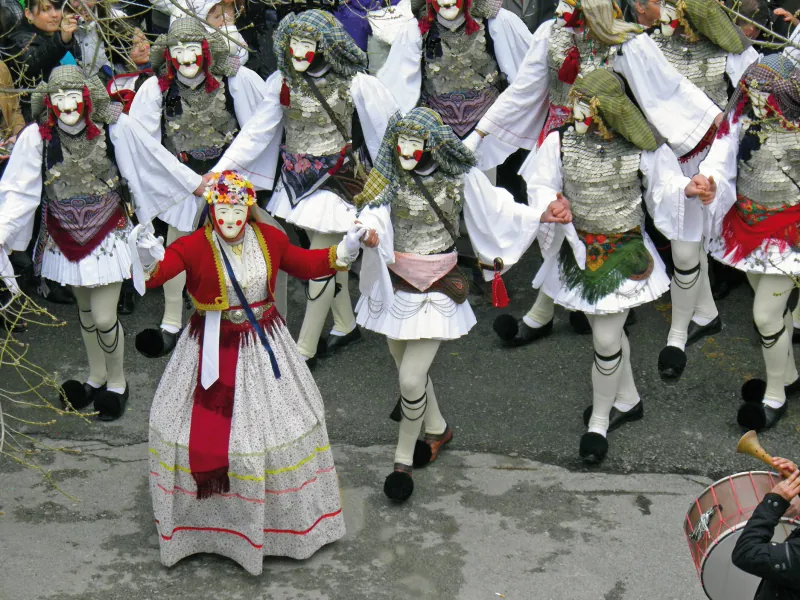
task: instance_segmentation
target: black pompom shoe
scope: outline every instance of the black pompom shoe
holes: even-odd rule
[[[763,400],[766,390],[767,383],[762,379],[756,378],[749,380],[742,385],[741,392],[742,399],[747,403],[759,403]],[[787,400],[800,397],[800,377],[792,383],[785,386],[785,395]]]
[[[591,432],[587,432],[581,437],[579,450],[579,454],[585,463],[590,464],[599,464],[606,457],[608,450],[608,442],[605,437],[597,433]]]
[[[317,356],[321,358],[329,357],[351,344],[362,341],[362,335],[359,327],[357,326],[350,332],[343,336],[339,336],[330,334],[319,342]]]
[[[135,337],[135,347],[141,354],[148,358],[157,358],[165,356],[171,353],[176,346],[180,333],[172,333],[160,328],[150,328],[142,331]]]
[[[395,470],[386,477],[384,485],[384,493],[391,502],[398,504],[402,504],[410,498],[414,489],[414,485],[411,473],[412,468],[406,465],[395,463]]]
[[[123,394],[106,390],[97,396],[94,402],[94,407],[98,414],[99,421],[113,421],[118,419],[124,415],[129,395],[129,386],[126,382],[126,387]]]
[[[680,379],[685,369],[687,362],[687,358],[685,352],[678,348],[673,346],[666,346],[661,351],[658,358],[658,369],[660,377],[664,381],[674,382]]]
[[[787,411],[788,402],[785,402],[779,409],[774,409],[761,403],[747,402],[740,406],[737,416],[737,421],[739,425],[748,430],[752,429],[758,431],[774,427]]]
[[[633,422],[642,419],[644,414],[643,407],[643,402],[641,399],[638,404],[629,410],[624,412],[619,410],[615,407],[612,407],[609,417],[609,423],[608,432],[614,431],[627,422]],[[583,414],[584,424],[587,428],[593,411],[593,405],[589,404]]]
[[[686,345],[687,347],[701,340],[702,338],[718,334],[722,331],[722,322],[719,315],[706,325],[699,325],[693,321],[690,321],[687,333],[687,340]]]
[[[497,317],[493,324],[493,328],[498,337],[503,341],[505,346],[512,348],[527,345],[535,341],[546,337],[552,333],[553,327],[553,321],[552,319],[546,324],[538,328],[533,328],[527,325],[523,319],[515,319],[511,314],[502,314]]]
[[[105,391],[106,387],[104,384],[101,388],[96,388],[87,383],[82,383],[76,380],[67,380],[62,385],[63,395],[59,397],[59,401],[62,407],[66,409],[70,405],[76,410],[81,410],[91,405],[99,395]]]

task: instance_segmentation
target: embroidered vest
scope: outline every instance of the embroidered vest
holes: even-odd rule
[[[558,72],[571,49],[576,46],[580,56],[580,73],[584,75],[599,68],[612,68],[617,46],[606,46],[598,42],[587,39],[583,33],[575,33],[555,23],[551,30],[548,47],[547,62],[549,77],[549,96],[551,104],[562,106],[571,106],[569,95],[572,86],[561,81],[558,77]]]

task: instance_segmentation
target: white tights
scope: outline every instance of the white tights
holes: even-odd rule
[[[670,241],[675,270],[671,287],[672,309],[672,321],[666,344],[685,350],[689,323],[695,318],[702,324],[706,324],[719,315],[712,295],[708,272],[708,259],[701,242]]]
[[[410,466],[413,462],[413,453],[423,422],[425,426],[425,432],[431,434],[442,434],[446,428],[446,423],[440,412],[432,383],[428,373],[440,345],[441,341],[428,339],[401,341],[387,338],[390,352],[397,366],[400,386],[402,419],[400,423],[399,436],[394,462]]]
[[[768,275],[748,273],[748,279],[755,292],[753,308],[753,319],[760,336],[766,371],[766,390],[764,398],[765,403],[776,409],[786,401],[784,386],[793,383],[798,377],[791,340],[792,334],[792,313],[786,310],[789,296],[794,284],[790,277],[783,275]]]
[[[633,377],[630,359],[630,345],[623,329],[629,312],[627,311],[606,315],[586,315],[592,327],[593,342],[595,355],[592,369],[593,409],[588,430],[605,436],[609,425],[609,416],[612,408],[616,403],[618,410],[628,411],[640,401]]]
[[[163,284],[163,288],[165,303],[161,327],[175,334],[182,327],[183,307],[183,292],[186,281],[186,273],[183,271]],[[192,232],[182,232],[170,225],[168,228],[167,239],[167,246],[180,238],[188,235]]]
[[[555,305],[554,300],[540,289],[533,305],[523,319],[529,327],[540,327],[550,322],[554,316],[554,309]]]
[[[124,347],[124,334],[122,326],[117,317],[117,304],[122,283],[120,282],[97,287],[72,287],[78,306],[82,337],[86,348],[89,364],[89,372],[88,383],[97,389],[105,383],[110,391],[123,393],[126,385],[123,369]]]
[[[347,334],[355,328],[356,323],[349,292],[348,279],[348,271],[338,271],[335,276],[312,280],[308,282],[308,297],[305,315],[298,340],[298,348],[301,354],[307,358],[315,356],[319,340],[329,311],[333,313],[334,324],[333,330],[342,334]],[[342,234],[332,234],[309,231],[311,249],[322,249],[338,244],[342,238]],[[337,284],[341,291],[335,295]]]

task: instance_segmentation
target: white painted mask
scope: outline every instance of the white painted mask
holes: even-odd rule
[[[593,120],[589,106],[585,103],[581,101],[574,102],[573,108],[574,126],[576,133],[582,135],[586,133],[591,125]]]
[[[563,26],[570,20],[576,9],[576,8],[567,3],[565,0],[560,0],[556,8],[555,13],[557,19],[557,23]]]
[[[748,94],[755,117],[759,119],[763,119],[767,117],[768,109],[768,104],[769,94],[750,87],[748,91]]]
[[[462,4],[462,0],[441,0],[437,2],[438,8],[438,15],[444,19],[450,21],[456,20],[462,12],[461,8]]]
[[[243,205],[218,203],[214,205],[214,224],[215,230],[227,240],[232,241],[236,240],[240,235],[246,223],[248,212],[248,207]]]
[[[397,142],[397,151],[401,167],[406,171],[410,171],[417,167],[422,158],[424,147],[424,141],[422,138],[404,134],[399,134]]]
[[[56,93],[50,94],[50,100],[57,118],[65,125],[69,126],[73,126],[77,124],[83,116],[84,108],[83,95],[81,91],[75,90],[60,90]]]
[[[169,48],[169,51],[172,58],[173,65],[177,71],[187,79],[193,79],[200,73],[203,64],[202,45],[198,42],[188,42],[186,43],[179,43]]]
[[[301,73],[307,70],[314,59],[317,47],[317,42],[311,38],[303,37],[291,36],[289,42],[289,49],[293,66],[296,71]]]
[[[660,26],[663,37],[671,37],[675,32],[679,24],[677,17],[677,12],[674,6],[665,2],[661,2],[660,21]]]

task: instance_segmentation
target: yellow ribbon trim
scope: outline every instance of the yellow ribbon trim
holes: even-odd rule
[[[321,425],[319,422],[308,431],[304,433],[297,438],[280,445],[266,448],[263,451],[251,453],[235,453],[229,452],[229,457],[250,457],[263,456],[267,453],[279,451],[298,443],[317,432]],[[170,442],[156,429],[152,427],[149,429],[158,437],[160,442],[165,445],[170,447],[183,449],[188,451],[188,445],[179,444],[176,442]]]
[[[204,231],[206,239],[211,249],[214,260],[217,273],[220,293],[221,295],[215,298],[214,303],[210,304],[198,302],[196,298],[190,294],[193,302],[198,309],[216,311],[225,310],[229,309],[229,302],[226,283],[218,247],[212,238],[213,230],[212,224],[208,223]]]
[[[330,450],[330,444],[323,447],[318,447],[308,456],[302,459],[294,465],[274,470],[264,470],[265,476],[271,475],[275,475],[296,470],[316,457],[320,453]],[[229,471],[228,476],[236,479],[248,481],[264,481],[266,477],[262,477],[247,475],[240,475]],[[176,470],[191,474],[191,470],[180,465],[169,465],[159,460],[159,465],[171,472]],[[149,448],[149,452],[160,459],[160,454],[153,448]]]

